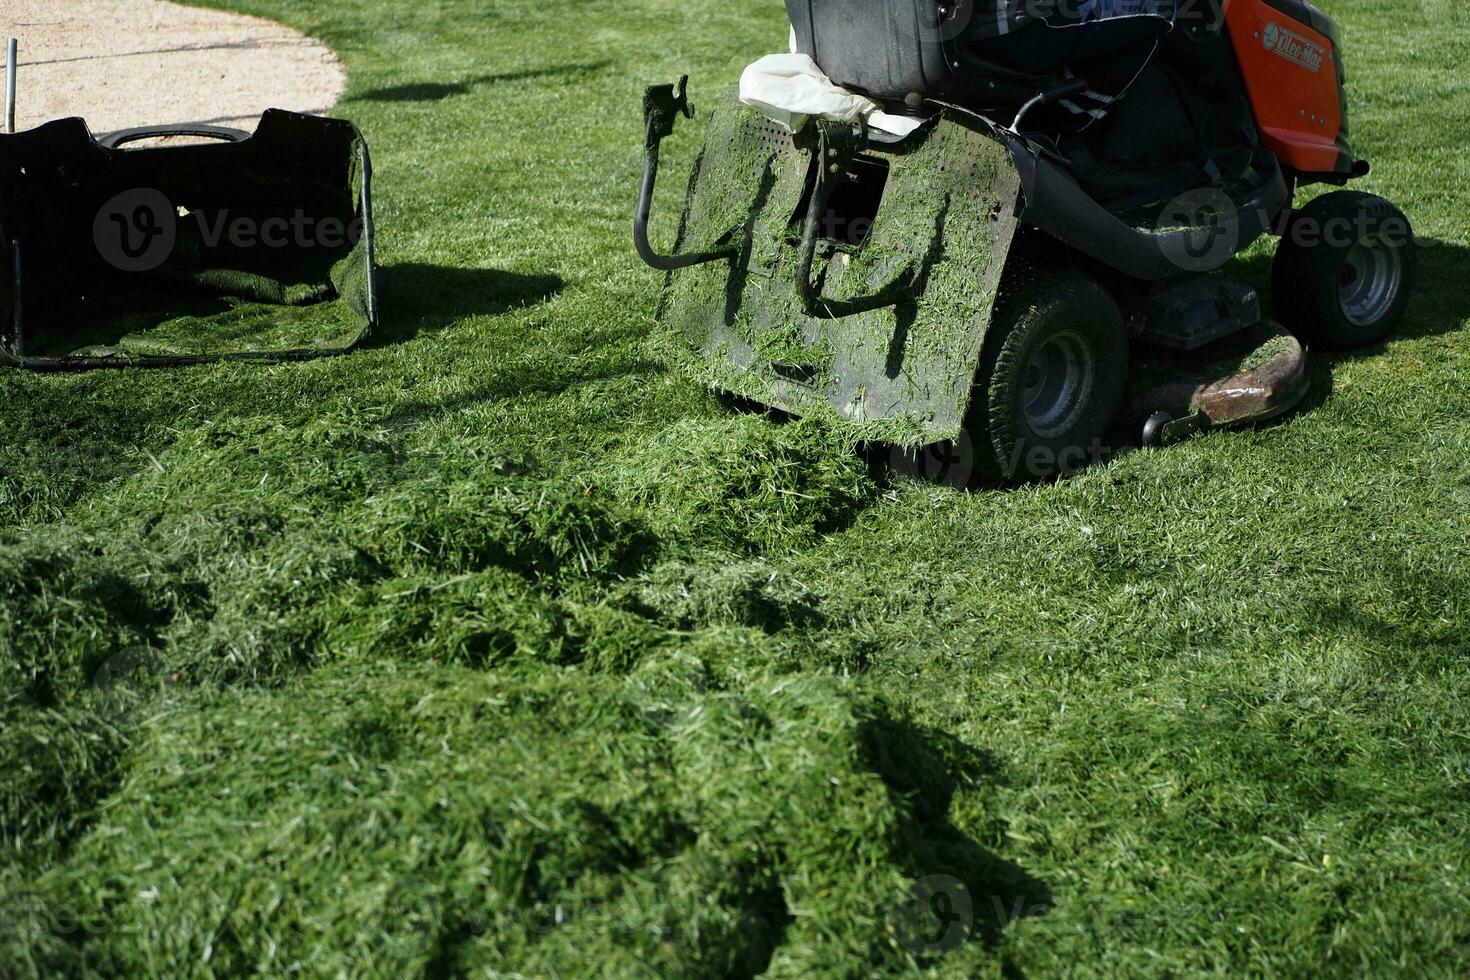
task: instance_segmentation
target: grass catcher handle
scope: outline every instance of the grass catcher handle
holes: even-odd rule
[[[662,140],[673,133],[678,117],[693,118],[695,112],[686,97],[688,75],[681,77],[677,86],[665,85],[648,87],[644,96],[644,110],[646,125],[645,160],[642,184],[634,222],[634,241],[640,258],[651,267],[663,271],[671,271],[710,262],[728,259],[737,254],[734,246],[708,252],[689,253],[682,255],[664,255],[653,249],[648,236],[648,225],[659,164],[659,150]]]
[[[841,179],[842,167],[832,161],[827,127],[820,127],[820,131],[815,183],[805,218],[795,274],[797,299],[805,315],[818,319],[837,319],[900,304],[913,298],[912,289],[899,279],[872,296],[849,300],[824,300],[810,280],[823,218],[832,194]]]
[[[99,144],[110,149],[116,149],[126,144],[147,139],[179,136],[216,139],[228,142],[242,142],[250,138],[251,134],[242,130],[203,124],[168,124],[125,129],[104,135],[97,140]]]

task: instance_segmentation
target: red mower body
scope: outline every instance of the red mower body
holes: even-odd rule
[[[1348,146],[1343,69],[1336,27],[1332,20],[1306,0],[1224,0],[1225,22],[1238,60],[1263,145],[1277,156],[1285,172],[1327,178],[1352,176],[1356,166]]]

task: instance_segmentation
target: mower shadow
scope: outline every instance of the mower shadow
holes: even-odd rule
[[[1460,328],[1470,313],[1470,249],[1463,245],[1430,238],[1420,237],[1418,280],[1405,322],[1395,336],[1402,338],[1416,338],[1442,335]]]
[[[383,299],[381,324],[364,346],[374,348],[406,342],[425,332],[435,332],[459,320],[480,316],[494,316],[547,301],[560,293],[566,284],[560,276],[553,274],[525,274],[489,269],[465,269],[413,263],[385,267],[380,271]]]
[[[508,82],[552,78],[569,81],[579,79],[606,69],[613,62],[605,60],[600,62],[577,63],[486,75],[454,83],[421,82],[376,89],[357,95],[350,96],[345,101],[390,102],[431,102],[468,94],[476,89]]]
[[[887,717],[870,723],[863,732],[863,743],[870,763],[908,813],[901,833],[907,845],[903,850],[904,871],[916,881],[933,883],[935,901],[922,911],[931,915],[943,906],[962,916],[965,898],[969,905],[968,940],[992,949],[998,945],[1004,931],[1018,920],[1047,914],[1055,902],[1048,884],[978,844],[951,823],[950,812],[954,796],[962,787],[997,783],[1001,766],[992,755],[969,745],[950,733]],[[917,954],[942,955],[943,949],[918,949]],[[963,887],[963,895],[946,893],[955,889],[955,880]]]
[[[1386,343],[1346,352],[1309,351],[1307,365],[1310,387],[1308,395],[1298,407],[1280,418],[1259,424],[1258,428],[1270,428],[1318,408],[1330,398],[1334,388],[1333,369],[1338,364],[1382,353],[1388,342],[1445,335],[1461,328],[1470,314],[1470,279],[1464,272],[1470,265],[1470,247],[1421,236],[1419,243],[1418,280],[1403,322]],[[1271,256],[1259,255],[1227,266],[1225,275],[1258,288],[1266,309],[1271,309]]]
[[[1470,265],[1470,247],[1427,237],[1419,237],[1418,279],[1404,321],[1390,339],[1414,339],[1445,334],[1460,328],[1470,313],[1470,277],[1465,274]],[[1272,256],[1257,255],[1248,259],[1238,260],[1223,270],[1223,276],[1255,287],[1261,295],[1263,307],[1270,310],[1272,303],[1271,274]],[[1379,351],[1380,345],[1360,351],[1332,357],[1336,361]]]

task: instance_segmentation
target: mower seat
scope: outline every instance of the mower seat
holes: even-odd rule
[[[1101,116],[1152,57],[1159,41],[1173,26],[1178,0],[785,0],[800,52],[808,54],[835,83],[881,101],[913,103],[918,98],[944,98],[981,109],[1019,106],[1062,78],[1083,78],[1095,100],[1075,100],[1073,112],[1085,122]]]

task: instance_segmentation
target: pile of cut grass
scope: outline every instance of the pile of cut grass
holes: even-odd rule
[[[36,880],[27,921],[6,937],[8,960],[54,976],[96,970],[119,975],[186,973],[199,968],[227,975],[300,969],[326,974],[509,971],[544,975],[578,973],[593,955],[606,971],[716,976],[761,972],[802,977],[834,961],[900,967],[908,958],[887,926],[890,907],[903,882],[901,835],[914,820],[911,805],[875,771],[869,743],[887,721],[882,705],[838,679],[753,677],[737,691],[720,688],[702,656],[683,654],[620,678],[577,672],[513,678],[460,669],[379,665],[321,672],[266,696],[245,699],[226,691],[150,719],[135,748],[136,763],[108,809],[113,833],[81,843],[68,865]],[[133,938],[126,946],[69,942],[47,929],[44,917],[63,907],[67,916]]]
[[[630,503],[665,536],[733,553],[764,554],[809,546],[823,534],[840,528],[876,494],[873,479],[847,442],[825,422],[802,419],[782,426],[760,415],[734,415],[718,420],[678,421],[620,462],[613,478],[614,494]]]

